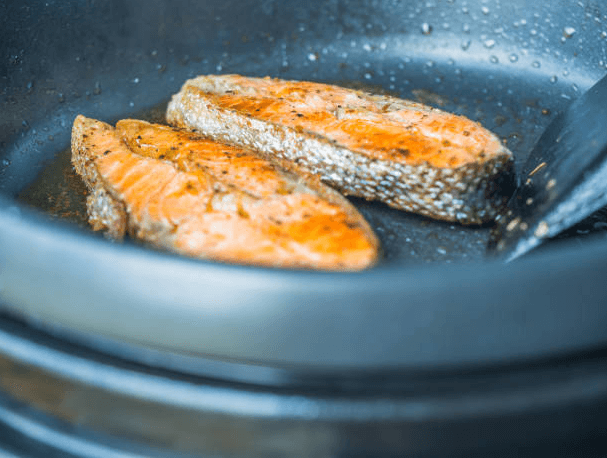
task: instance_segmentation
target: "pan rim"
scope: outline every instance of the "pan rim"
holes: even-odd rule
[[[295,271],[216,264],[153,251],[137,246],[117,246],[66,224],[57,222],[16,202],[0,196],[0,239],[13,242],[0,244],[0,308],[16,315],[115,340],[169,351],[252,363],[332,370],[407,367],[427,368],[465,364],[484,364],[545,356],[603,346],[606,340],[607,311],[602,307],[607,288],[600,286],[600,272],[607,268],[607,244],[602,240],[591,240],[582,248],[567,243],[507,265],[492,260],[466,264],[419,266],[383,266],[361,273],[338,273]],[[55,266],[55,272],[47,272],[48,265]]]

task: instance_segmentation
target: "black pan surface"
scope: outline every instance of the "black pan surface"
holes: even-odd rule
[[[602,210],[539,253],[511,266],[499,265],[484,256],[489,227],[463,227],[398,212],[380,204],[353,200],[380,237],[386,255],[378,267],[362,274],[330,274],[246,268],[185,259],[130,243],[113,244],[87,229],[84,214],[84,188],[69,166],[67,150],[72,120],[80,113],[110,122],[129,116],[158,120],[169,97],[188,78],[205,73],[234,73],[328,82],[411,98],[477,120],[502,138],[521,164],[548,122],[605,73],[605,11],[596,4],[560,2],[557,6],[493,0],[484,2],[398,2],[380,1],[278,2],[52,2],[42,5],[7,4],[0,31],[5,57],[0,66],[2,77],[0,151],[0,299],[3,309],[41,327],[77,339],[108,339],[160,351],[250,363],[335,370],[370,368],[495,364],[601,347],[607,338],[606,287],[603,280],[607,267],[607,221]]]

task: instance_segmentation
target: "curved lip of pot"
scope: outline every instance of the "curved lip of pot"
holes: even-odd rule
[[[602,240],[590,240],[583,246],[565,243],[506,265],[494,260],[455,265],[408,266],[388,265],[358,273],[331,273],[244,267],[190,259],[146,249],[135,245],[110,243],[72,226],[54,221],[6,197],[0,197],[0,308],[34,322],[86,334],[170,352],[250,363],[336,371],[415,367],[428,368],[486,364],[545,356],[603,346],[607,338],[607,282],[603,282],[607,266],[607,244]]]

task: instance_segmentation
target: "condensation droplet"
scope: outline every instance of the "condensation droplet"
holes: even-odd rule
[[[517,62],[519,58],[517,54],[513,53],[509,55],[509,61],[513,63]]]
[[[312,61],[312,62],[317,60],[317,58],[316,54],[312,53],[309,53],[307,57],[308,59],[308,60]]]
[[[563,29],[563,37],[567,38],[571,38],[575,33],[576,32],[575,28],[568,26]]]
[[[580,89],[579,88],[575,83],[571,85],[571,88],[574,89],[572,90],[576,92]]]
[[[470,39],[466,39],[461,42],[461,47],[464,51],[468,50],[471,44],[471,40]]]
[[[488,15],[490,12],[489,8],[485,6],[484,5],[481,9],[481,10],[484,15]]]
[[[532,67],[535,68],[540,68],[541,65],[539,61],[533,61],[532,63]]]
[[[370,52],[372,48],[371,47],[368,43],[366,43],[363,45],[363,49],[366,51]]]
[[[565,69],[566,70],[563,70],[562,74],[565,78],[566,77],[569,75],[569,71]]]
[[[490,62],[495,64],[499,63],[499,60],[497,56],[493,55],[491,56],[490,57]]]
[[[465,6],[464,5],[461,9],[461,12],[464,14],[468,14],[469,12],[469,8]]]
[[[462,30],[464,33],[468,33],[470,32],[470,28],[469,24],[465,23],[462,26]]]
[[[607,38],[607,33],[606,31],[602,31],[604,32],[601,32],[600,37],[603,38]]]
[[[530,31],[530,35],[534,36],[538,34],[536,33],[538,33],[536,29],[531,29]]]
[[[421,30],[424,35],[429,35],[432,33],[432,29],[433,30],[431,25],[425,22],[421,24]]]
[[[495,40],[489,39],[487,40],[485,40],[483,44],[488,49],[490,49],[494,47],[496,43]]]
[[[556,75],[552,75],[550,79],[550,83],[554,84],[558,81],[558,77]]]

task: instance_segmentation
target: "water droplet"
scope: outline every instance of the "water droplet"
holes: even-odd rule
[[[465,6],[464,5],[461,9],[461,12],[464,14],[468,14],[469,12],[469,8]]]
[[[447,62],[448,64],[449,65],[454,65],[455,63],[454,59],[450,58],[450,60],[449,58]]]
[[[434,67],[435,63],[434,61],[430,60],[429,59],[426,63],[426,66],[430,68]]]
[[[370,80],[372,77],[373,76],[369,73],[365,73],[364,76],[365,79]]]
[[[579,88],[575,83],[571,85],[571,88],[574,89],[572,90],[576,92],[580,89]]]
[[[517,62],[519,58],[517,54],[513,53],[509,55],[509,61],[513,63]]]
[[[442,23],[442,25],[441,25],[444,30],[446,30],[450,29],[450,25],[449,24],[445,22],[446,23]]]
[[[101,94],[102,91],[101,86],[99,81],[98,80],[95,84],[93,92],[94,95],[98,95]]]
[[[533,61],[532,63],[532,67],[535,68],[540,68],[541,65],[539,61]]]
[[[2,165],[5,167],[9,166],[11,162],[10,161],[10,160],[6,159],[6,158],[2,160]]]
[[[461,42],[461,47],[464,51],[468,50],[471,44],[471,40],[470,39],[466,39]]]
[[[465,33],[470,33],[470,28],[469,24],[465,23],[462,26],[462,31]]]
[[[386,50],[387,48],[387,44],[384,42],[382,42],[379,47],[381,51],[382,50]]]
[[[481,10],[484,15],[488,15],[490,12],[489,8],[485,6],[483,6],[482,8],[481,6]]]
[[[131,101],[130,103],[129,101],[129,106],[132,107],[136,106],[135,105],[133,101]]]
[[[490,62],[495,64],[499,63],[499,60],[497,56],[493,55],[491,55],[490,58]]]
[[[132,82],[136,84],[138,84],[140,81],[141,80],[137,77],[133,79]]]
[[[607,32],[603,31],[602,33],[601,31],[600,37],[603,38],[607,38]]]
[[[527,24],[527,20],[523,18],[523,19],[520,20],[520,24],[524,26],[525,25]]]
[[[536,33],[538,33],[536,29],[531,29],[530,31],[530,35],[534,36],[538,34]]]
[[[553,75],[550,79],[550,83],[554,84],[558,81],[558,77],[555,75]]]
[[[317,56],[315,53],[309,53],[307,56],[308,60],[312,61],[312,62],[316,61],[318,57]]]
[[[431,25],[425,22],[421,24],[421,30],[424,35],[429,35],[431,34],[433,29]]]
[[[366,51],[370,52],[372,48],[371,47],[368,43],[366,43],[363,45],[363,49]]]
[[[566,70],[563,70],[562,74],[565,78],[566,77],[569,75],[569,71],[565,69]]]
[[[59,93],[58,95],[58,99],[59,103],[61,103],[65,102],[65,97],[63,93]]]
[[[568,26],[563,28],[563,37],[567,38],[571,38],[575,33],[576,32],[575,28]]]
[[[483,44],[488,49],[490,49],[494,47],[496,43],[495,40],[489,39],[487,40],[485,40]]]

